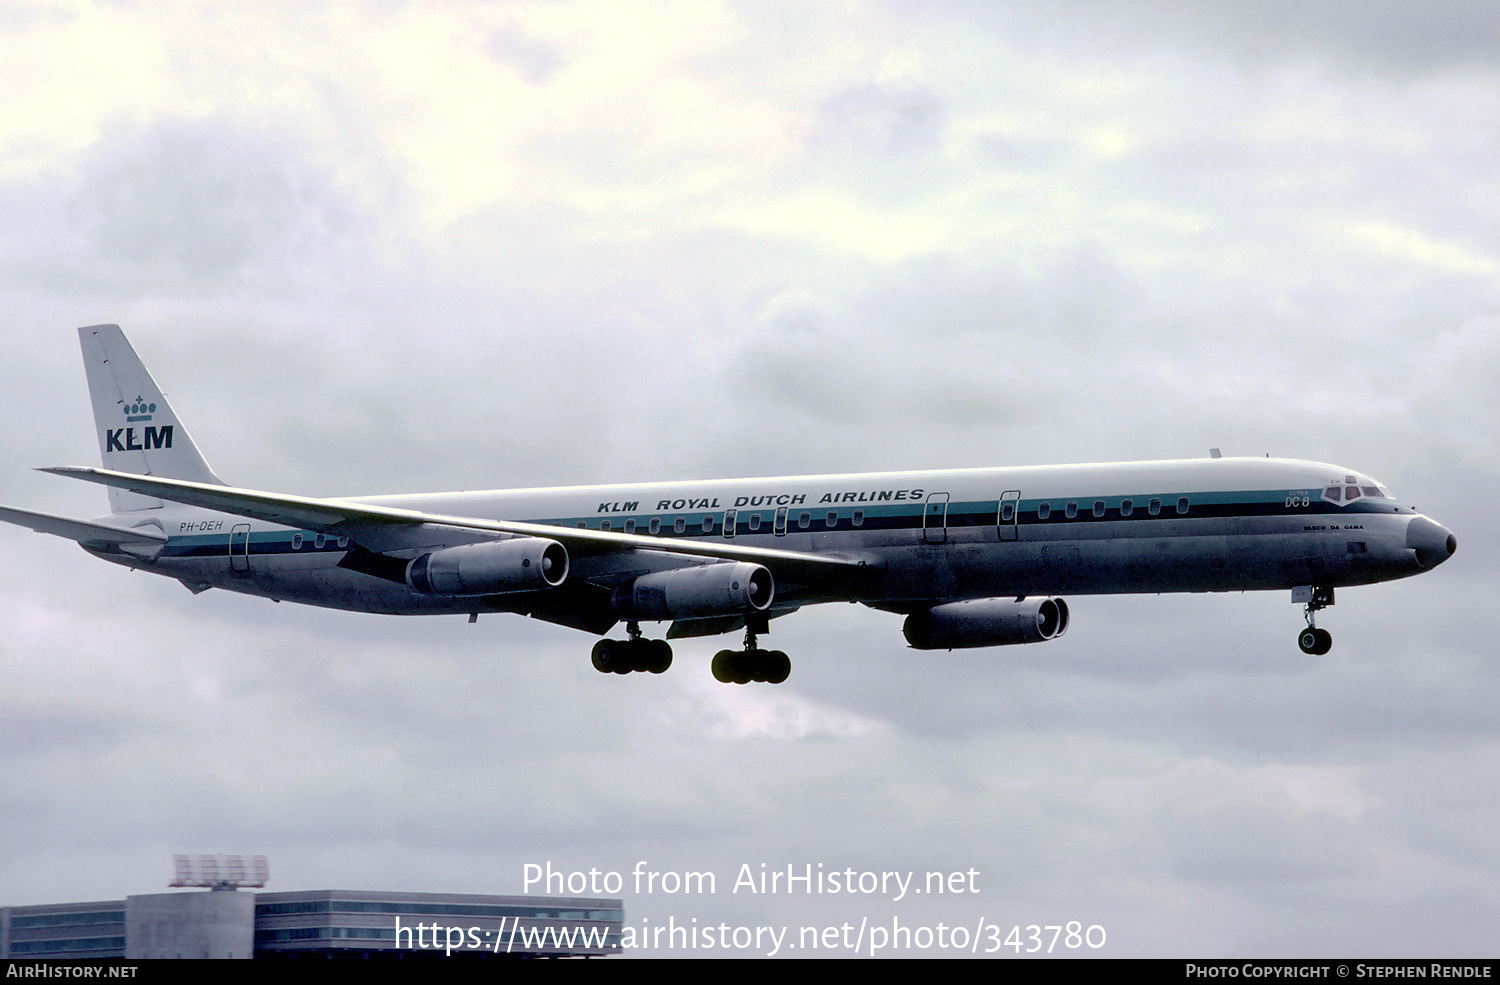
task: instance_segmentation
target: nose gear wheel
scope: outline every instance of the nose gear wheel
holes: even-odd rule
[[[1315,627],[1315,612],[1334,604],[1334,595],[1332,586],[1314,586],[1311,600],[1306,604],[1304,611],[1307,627],[1298,634],[1298,645],[1302,652],[1312,655],[1325,655],[1331,650],[1332,636],[1328,631]]]

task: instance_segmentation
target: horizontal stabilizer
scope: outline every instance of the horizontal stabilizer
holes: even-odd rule
[[[97,521],[84,521],[43,513],[8,507],[0,507],[0,520],[27,527],[38,532],[47,533],[74,540],[86,548],[115,549],[148,559],[158,555],[168,538],[153,520],[147,526],[125,527]]]

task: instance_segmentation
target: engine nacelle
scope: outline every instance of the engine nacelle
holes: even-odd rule
[[[903,627],[904,635],[913,648],[926,650],[981,647],[1038,642],[1057,638],[1066,631],[1069,619],[1068,607],[1062,599],[1040,598],[1021,601],[991,598],[942,604],[908,616]]]
[[[568,575],[569,559],[566,548],[560,543],[544,538],[524,537],[513,539],[446,548],[424,554],[410,562],[406,571],[406,582],[413,590],[424,594],[446,596],[476,596],[551,588],[562,584]]]
[[[614,591],[613,604],[624,618],[655,620],[731,615],[766,610],[774,596],[774,581],[769,570],[759,564],[719,562],[643,575],[620,585]]]

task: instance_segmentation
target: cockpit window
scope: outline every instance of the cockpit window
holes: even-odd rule
[[[1355,476],[1345,476],[1342,483],[1335,481],[1329,484],[1322,494],[1324,500],[1334,503],[1349,503],[1361,498],[1377,498],[1388,499],[1392,498],[1388,490],[1378,484],[1372,483],[1367,479],[1361,479]]]

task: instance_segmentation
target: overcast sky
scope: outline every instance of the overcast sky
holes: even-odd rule
[[[590,636],[516,617],[402,619],[313,610],[181,585],[101,563],[60,539],[0,528],[0,903],[25,904],[165,891],[173,852],[266,852],[275,891],[324,888],[519,893],[523,866],[716,872],[714,896],[625,895],[628,919],[742,925],[1101,925],[1109,956],[1493,956],[1500,901],[1500,745],[1493,492],[1500,477],[1499,9],[1492,3],[879,2],[147,3],[18,1],[0,9],[0,380],[10,424],[0,432],[0,503],[88,517],[106,511],[102,491],[30,469],[98,461],[75,327],[121,323],[221,477],[234,484],[315,496],[820,472],[1203,457],[1209,448],[1328,461],[1370,473],[1457,533],[1459,554],[1423,578],[1343,592],[1319,621],[1336,639],[1326,658],[1296,649],[1301,613],[1283,593],[1073,599],[1069,634],[1046,645],[950,653],[907,650],[898,617],[848,605],[801,610],[772,627],[795,667],[783,686],[718,686],[707,665],[724,640],[683,641],[668,675],[600,676],[588,664]],[[976,871],[978,893],[943,897],[754,896],[730,890],[741,864],[865,871]]]

